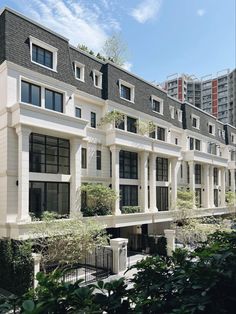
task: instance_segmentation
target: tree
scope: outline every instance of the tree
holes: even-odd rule
[[[140,120],[137,122],[137,126],[140,134],[143,135],[148,135],[152,133],[156,130],[156,128],[155,124],[151,121],[145,122],[147,121]]]
[[[102,225],[91,219],[89,221],[83,222],[79,216],[71,219],[51,219],[51,217],[47,218],[42,221],[35,223],[31,226],[30,238],[32,242],[32,247],[36,248],[37,252],[42,255],[41,264],[45,272],[47,265],[57,264],[60,267],[70,264],[75,264],[85,257],[86,254],[91,253],[98,246],[108,245],[107,244],[108,237]]]
[[[113,111],[108,112],[102,117],[100,122],[102,126],[103,125],[110,124],[114,124],[115,126],[119,126],[123,121],[124,123],[124,114],[116,110],[111,110]]]
[[[81,193],[85,193],[86,197],[86,208],[82,208],[82,211],[86,216],[105,215],[111,214],[112,208],[115,201],[118,197],[118,196],[114,190],[102,184],[94,184],[90,183],[88,184],[83,184],[81,187]]]
[[[126,60],[127,50],[127,46],[123,40],[122,39],[120,35],[116,33],[111,36],[106,40],[102,49],[102,52],[108,60],[110,60],[116,64],[120,66],[123,66]]]

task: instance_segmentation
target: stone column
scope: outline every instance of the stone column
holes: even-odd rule
[[[150,167],[149,172],[149,177],[150,195],[150,211],[157,211],[156,202],[156,155],[153,153],[150,154],[149,167]]]
[[[141,194],[140,204],[143,211],[143,212],[147,212],[148,210],[148,152],[142,151],[144,152],[141,152],[141,174],[141,191],[140,196]]]
[[[177,186],[178,184],[177,179],[178,173],[180,166],[180,161],[179,163],[178,158],[174,158],[172,159],[171,160],[171,178],[170,176],[171,182],[171,208],[173,211],[176,207],[177,191]]]
[[[29,213],[29,138],[31,131],[30,129],[19,126],[16,130],[18,137],[18,210],[17,221],[22,222],[29,222],[31,219]]]
[[[36,278],[37,273],[40,272],[40,268],[41,254],[32,253],[32,257],[34,262],[34,282],[33,286],[35,290],[36,286],[37,288],[38,282]]]
[[[232,169],[230,171],[231,180],[231,184],[230,188],[233,193],[235,193],[235,171],[236,170]]]
[[[175,230],[167,229],[165,229],[164,232],[165,238],[166,236],[167,246],[167,256],[171,256],[173,255],[173,251],[175,251],[175,232],[176,234]]]
[[[209,166],[210,165],[207,164],[203,165],[203,179],[204,187],[203,200],[203,204],[204,208],[208,208],[210,207],[209,192],[210,189],[209,184],[210,183],[209,176]]]
[[[211,208],[215,207],[214,202],[214,176],[213,171],[214,167],[211,165],[209,167],[209,208]]]
[[[221,203],[221,207],[224,207],[225,205],[225,168],[221,168],[221,190],[220,197]],[[231,179],[232,181],[232,178]]]
[[[81,207],[81,194],[80,190],[81,184],[81,140],[78,138],[73,138],[70,140],[71,150],[70,154],[71,180],[71,184],[70,191],[71,195],[70,216],[76,215],[80,211]]]
[[[193,205],[194,209],[196,207],[195,204],[195,166],[193,161],[189,161],[191,162],[188,162],[189,166],[189,177],[190,191],[193,192]]]
[[[116,193],[119,196],[119,190],[120,192],[119,185],[119,156],[120,148],[114,145],[110,147],[110,149],[112,153],[112,188]],[[117,215],[121,214],[120,207],[120,201],[118,196],[115,202],[114,207],[114,214]]]
[[[127,247],[128,239],[124,238],[116,238],[110,240],[110,244],[113,252],[113,272],[114,274],[118,274],[121,272],[125,271],[127,268]]]

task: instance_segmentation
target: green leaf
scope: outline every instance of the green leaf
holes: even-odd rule
[[[35,303],[31,300],[28,300],[24,301],[22,305],[23,309],[27,312],[31,312],[33,311],[35,307]]]

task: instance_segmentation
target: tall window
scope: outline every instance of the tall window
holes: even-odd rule
[[[131,101],[131,88],[122,84],[121,83],[120,90],[120,97],[124,98],[130,101]]]
[[[214,179],[214,185],[218,185],[218,169],[216,168],[215,167],[213,171]]]
[[[30,136],[30,172],[51,173],[70,174],[70,145],[69,141],[64,139],[32,133]]]
[[[62,215],[66,215],[69,214],[70,204],[70,186],[68,183],[48,182],[42,182],[30,181],[29,200],[29,208],[30,212],[34,213],[36,217],[40,217],[44,211],[51,211],[56,212]]]
[[[189,149],[192,150],[196,150],[200,151],[201,147],[201,141],[197,139],[195,139],[191,137],[189,139]]]
[[[195,184],[201,184],[201,166],[200,164],[196,164],[195,167]]]
[[[152,106],[153,110],[159,113],[160,113],[161,109],[160,101],[158,101],[154,99],[152,101]]]
[[[165,141],[165,129],[161,127],[157,127],[157,139],[163,141]]]
[[[75,116],[79,118],[81,118],[81,108],[76,107],[75,110]]]
[[[125,151],[121,150],[119,154],[119,162],[120,168],[119,166],[120,172],[120,178],[135,179],[139,178],[138,177],[138,154],[134,152]]]
[[[138,186],[132,185],[120,185],[120,206],[138,206]]]
[[[91,126],[92,128],[96,128],[96,113],[92,112],[91,113]]]
[[[87,150],[86,148],[82,148],[81,151],[81,167],[84,169],[88,168],[87,167]]]
[[[101,150],[97,150],[96,153],[96,168],[97,170],[101,170]]]
[[[41,106],[41,87],[34,84],[28,83],[29,82],[22,81],[21,84],[21,101],[27,103],[37,106]]]
[[[156,180],[159,181],[168,181],[168,159],[159,157],[157,157],[156,162]]]
[[[156,189],[156,193],[158,197],[156,199],[156,204],[159,212],[160,211],[167,211],[168,209],[168,187],[158,187],[157,185]]]
[[[127,131],[134,133],[137,133],[137,119],[129,117],[127,117]]]
[[[40,47],[34,44],[32,44],[32,61],[33,61],[40,64],[52,69],[53,67],[53,53],[50,51]]]
[[[63,95],[64,94],[60,93],[47,89],[45,89],[45,107],[48,109],[60,112],[63,112]]]

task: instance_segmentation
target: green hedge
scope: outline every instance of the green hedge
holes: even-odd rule
[[[141,207],[139,206],[122,206],[121,211],[122,214],[138,213],[142,212],[141,211]]]
[[[98,216],[102,216],[109,215],[111,214],[111,210],[105,207],[98,208],[94,208],[87,207],[83,208],[82,207],[81,211],[84,217]]]
[[[31,253],[31,247],[26,241],[22,242],[14,240],[5,239],[1,239],[0,242],[0,287],[12,293],[17,295],[21,295],[28,291],[33,285],[33,261]]]

